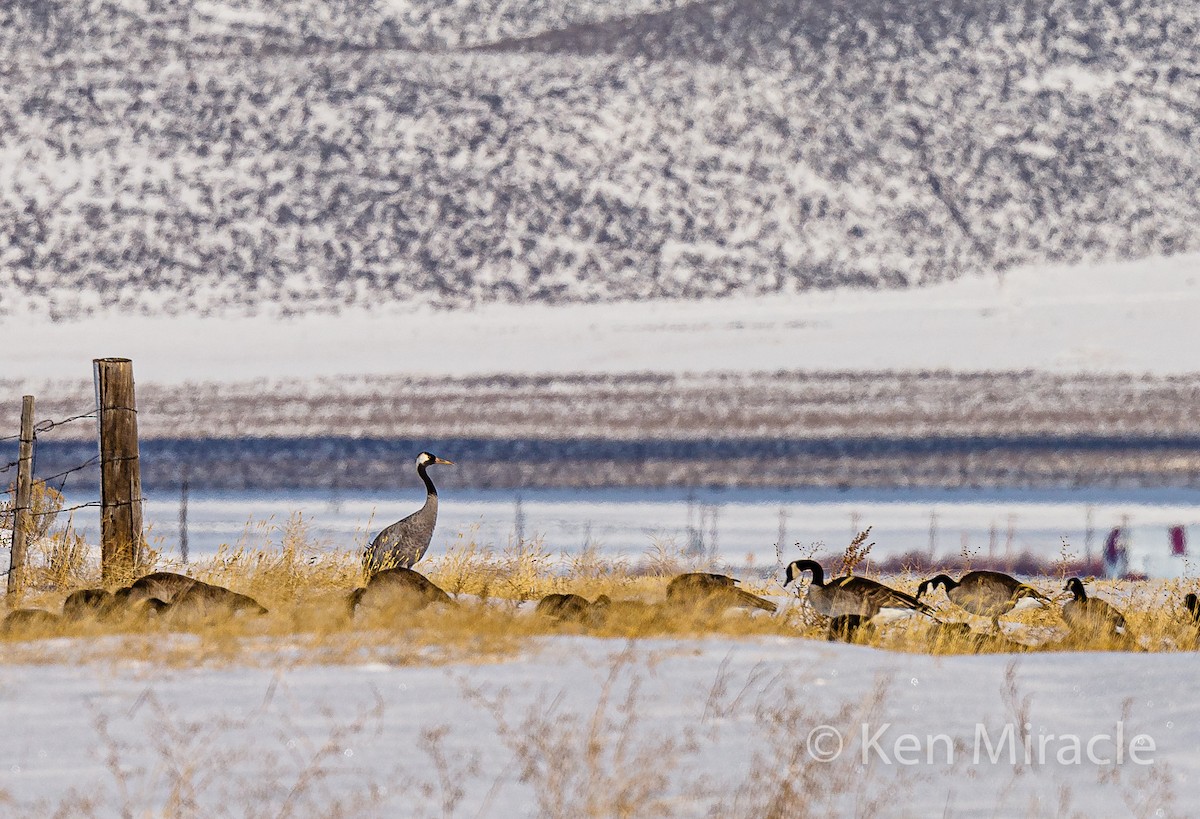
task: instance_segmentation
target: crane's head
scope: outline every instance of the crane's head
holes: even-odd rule
[[[416,463],[418,467],[422,467],[432,465],[453,465],[454,462],[436,456],[428,452],[422,452],[417,456]]]

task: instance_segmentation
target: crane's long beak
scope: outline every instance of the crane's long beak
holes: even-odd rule
[[[435,456],[433,464],[454,465],[453,461],[448,460]]]

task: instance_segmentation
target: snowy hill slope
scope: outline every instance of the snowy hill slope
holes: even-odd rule
[[[399,300],[437,303],[596,301],[776,292],[837,285],[900,286],[1041,261],[1154,256],[1198,247],[1200,159],[1193,148],[1200,103],[1200,10],[1161,0],[1035,0],[1013,7],[976,3],[701,3],[364,4],[199,2],[172,5],[110,0],[88,4],[13,4],[0,13],[0,123],[0,313],[31,309],[65,318],[104,305],[171,314],[266,308],[303,313]]]

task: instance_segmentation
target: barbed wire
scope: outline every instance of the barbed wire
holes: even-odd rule
[[[102,507],[102,501],[90,501],[69,507],[65,507],[56,510],[54,509],[37,512],[30,511],[31,517],[40,517],[50,515],[56,515],[65,512],[69,512],[84,508],[97,507]],[[113,504],[111,505],[127,505],[126,504]]]
[[[65,487],[66,477],[75,472],[81,471],[102,461],[102,455],[97,454],[82,464],[72,467],[50,476],[34,479],[32,483],[40,483],[48,485],[50,481],[60,478],[64,479],[57,491],[61,493]],[[140,455],[124,456],[106,459],[108,463],[127,462],[140,459]],[[0,473],[6,472],[20,462],[11,462],[0,470]]]
[[[109,463],[126,462],[139,459],[139,455],[121,456],[105,459],[100,453],[85,462],[52,475],[37,479],[33,482],[49,486],[50,481],[63,478],[56,492],[61,496],[70,475],[88,468],[100,462]],[[97,417],[101,410],[93,410],[85,413],[81,413],[58,420],[46,419],[34,425],[34,438],[55,428],[83,419]],[[105,508],[103,501],[95,500],[57,509],[51,509],[38,512],[30,510],[30,517],[41,517],[88,508]],[[129,506],[149,499],[142,497],[133,500],[109,503],[107,507]],[[4,473],[21,464],[19,459],[0,467],[0,473]],[[116,406],[100,408],[104,410],[124,410],[136,413],[137,409],[133,407]],[[0,437],[0,441],[21,440],[22,436],[19,434]]]
[[[43,433],[60,426],[85,418],[94,418],[98,415],[96,410],[92,410],[91,412],[79,414],[57,421],[53,421],[49,419],[44,420],[35,425],[34,430],[35,434]]]
[[[57,515],[66,512],[70,512],[86,508],[104,508],[106,505],[101,501],[90,501],[58,509],[52,509],[40,511],[29,510],[30,517],[40,517],[52,515]],[[142,497],[134,500],[109,503],[107,507],[111,508],[114,507],[131,506],[136,503],[143,503],[150,500],[146,497]]]
[[[54,475],[39,479],[35,481],[48,485],[50,481],[61,477],[64,479],[61,483],[57,491],[61,494],[65,487],[66,479],[70,474],[85,469],[99,461],[101,457],[99,454],[82,464],[71,468]]]
[[[59,420],[45,419],[34,424],[34,435],[41,433],[47,432],[59,426],[65,425],[81,419],[97,417],[98,410],[90,410],[89,412],[81,413]],[[21,433],[5,436],[0,436],[0,442],[19,440],[21,439]],[[106,409],[122,409],[136,412],[136,408],[124,407],[111,407]]]

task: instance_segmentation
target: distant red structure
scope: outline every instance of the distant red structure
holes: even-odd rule
[[[1177,557],[1183,557],[1187,555],[1186,528],[1180,524],[1169,527],[1169,536],[1171,551],[1171,555]]]
[[[1105,577],[1110,578],[1122,578],[1128,574],[1128,555],[1124,538],[1124,531],[1122,527],[1114,527],[1110,532],[1105,543],[1104,553]]]

